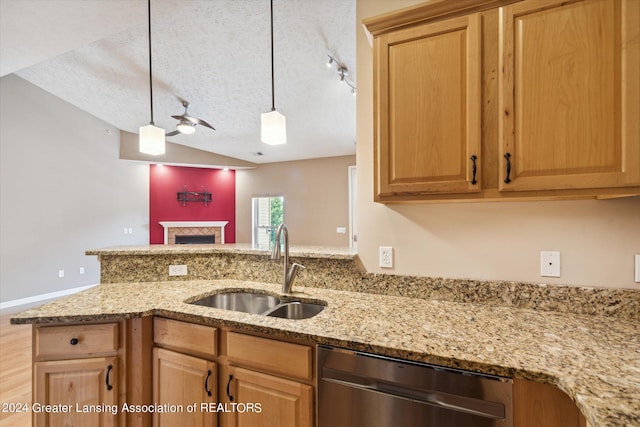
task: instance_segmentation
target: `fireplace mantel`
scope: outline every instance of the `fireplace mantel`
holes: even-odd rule
[[[218,243],[225,244],[225,227],[228,223],[228,221],[161,221],[159,222],[164,228],[164,244],[172,244],[172,236],[170,236],[170,229],[208,228],[210,228],[219,230],[220,240],[215,242]]]

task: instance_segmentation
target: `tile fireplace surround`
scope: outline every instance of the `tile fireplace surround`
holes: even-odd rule
[[[228,223],[228,221],[161,221],[160,223],[164,229],[164,244],[175,244],[175,236],[178,235],[186,236],[203,235],[215,235],[215,242],[223,244],[225,243],[225,227]]]

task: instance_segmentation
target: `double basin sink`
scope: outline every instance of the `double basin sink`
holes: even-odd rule
[[[304,319],[313,317],[319,313],[324,309],[323,305],[314,303],[297,301],[281,301],[278,297],[249,291],[233,291],[210,295],[200,299],[190,302],[192,304],[221,309],[288,319]]]

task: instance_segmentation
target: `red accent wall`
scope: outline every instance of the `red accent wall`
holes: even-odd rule
[[[164,229],[158,222],[163,221],[229,221],[225,228],[225,243],[235,243],[235,171],[227,170],[171,166],[164,166],[150,165],[149,214],[149,238],[150,244],[163,244]],[[188,202],[184,207],[182,202],[177,201],[177,192],[182,190],[186,184],[188,191],[201,191],[204,185],[207,191],[212,193],[212,202],[205,207],[202,202]]]

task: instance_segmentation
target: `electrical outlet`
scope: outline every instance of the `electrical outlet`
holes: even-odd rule
[[[61,278],[65,277],[64,276],[64,270],[60,269],[58,273],[58,277]]]
[[[540,275],[543,277],[560,277],[560,251],[540,251]]]
[[[85,268],[83,267],[79,267],[79,273],[80,275],[84,275],[85,273]]]
[[[187,275],[187,265],[170,265],[169,268],[169,276],[183,276]]]
[[[379,247],[379,267],[384,268],[393,268],[393,247]]]
[[[346,227],[337,227],[336,230],[337,234],[346,234],[347,230],[346,231]]]

